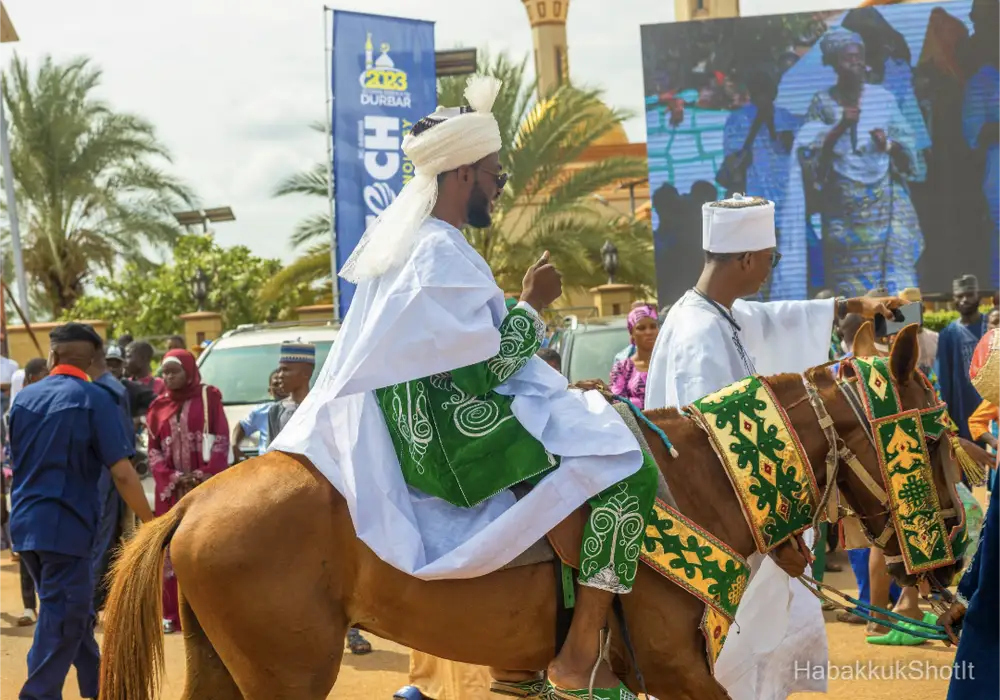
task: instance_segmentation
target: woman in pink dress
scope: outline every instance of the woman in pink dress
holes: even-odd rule
[[[612,367],[609,385],[612,392],[627,399],[640,409],[644,409],[645,390],[649,363],[659,330],[656,308],[650,305],[644,305],[631,310],[627,319],[627,326],[635,352],[630,356],[616,361]]]
[[[154,515],[163,515],[191,489],[229,466],[229,431],[219,389],[202,384],[194,356],[188,350],[176,349],[165,354],[161,367],[165,390],[150,406],[147,417],[149,436],[148,455],[155,483]],[[180,630],[177,584],[168,555],[164,570],[163,602],[164,630],[168,633]]]

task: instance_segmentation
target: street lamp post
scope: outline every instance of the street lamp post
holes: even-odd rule
[[[476,73],[477,67],[477,48],[460,48],[456,49],[435,51],[435,57],[436,77],[458,76]]]
[[[22,322],[30,324],[30,307],[27,289],[27,282],[23,259],[16,201],[8,135],[8,128],[2,94],[2,87],[0,87],[0,150],[6,193],[8,219],[10,227],[12,248],[17,286],[17,296],[21,308]],[[0,3],[0,43],[19,42],[19,37],[11,22],[4,6]]]
[[[227,222],[237,220],[230,206],[217,207],[204,210],[195,210],[180,212],[174,212],[173,216],[178,223],[190,232],[193,226],[201,226],[203,235],[209,233],[208,222],[214,223]]]
[[[611,241],[606,241],[601,249],[602,263],[603,268],[608,276],[608,284],[614,284],[614,278],[619,266],[619,260],[617,248]]]
[[[191,293],[197,304],[197,311],[204,311],[204,305],[209,293],[209,279],[203,269],[199,267],[191,281]]]

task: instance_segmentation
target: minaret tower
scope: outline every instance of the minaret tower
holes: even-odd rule
[[[534,57],[539,97],[545,98],[569,80],[566,22],[570,0],[522,0],[528,15],[532,30],[534,49]]]

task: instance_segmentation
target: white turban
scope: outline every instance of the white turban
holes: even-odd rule
[[[409,134],[403,139],[402,150],[414,165],[414,174],[395,199],[368,228],[339,273],[342,278],[353,283],[379,277],[407,260],[418,242],[417,235],[419,228],[432,211],[437,199],[437,175],[474,163],[500,150],[502,145],[499,127],[491,112],[501,85],[499,80],[484,75],[469,79],[464,95],[472,110],[440,107],[425,119],[437,122],[433,127],[416,135]]]
[[[708,252],[720,254],[754,252],[776,247],[776,239],[774,213],[774,203],[763,199],[735,194],[733,198],[703,205],[703,249]]]

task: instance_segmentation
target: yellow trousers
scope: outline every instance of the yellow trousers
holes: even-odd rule
[[[417,688],[426,696],[435,700],[493,700],[497,697],[488,691],[492,680],[487,667],[450,661],[431,656],[417,651],[410,651],[409,683]]]

